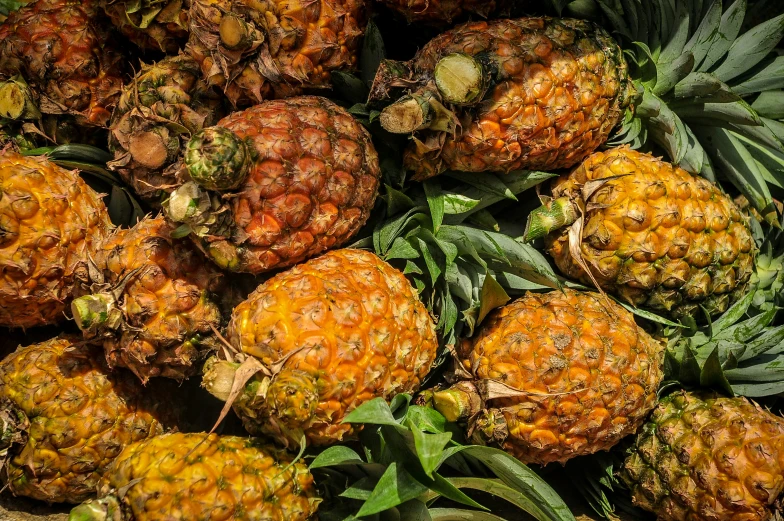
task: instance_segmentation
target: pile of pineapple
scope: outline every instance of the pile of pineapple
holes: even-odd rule
[[[574,521],[574,516],[549,483],[569,478],[601,517],[682,521],[763,521],[784,515],[784,326],[778,312],[784,304],[784,88],[784,6],[767,0],[552,0],[548,2],[453,0],[39,0],[0,2],[0,359],[0,500],[13,495],[69,507],[68,521],[229,520],[505,520]]]

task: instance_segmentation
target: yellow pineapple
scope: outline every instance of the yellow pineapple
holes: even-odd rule
[[[784,489],[784,419],[741,397],[729,398],[712,394],[679,391],[663,399],[639,434],[619,476],[629,487],[635,504],[656,514],[661,521],[765,521],[773,518]]]
[[[546,244],[560,270],[569,277],[590,284],[595,283],[633,305],[646,307],[680,316],[695,316],[701,306],[713,314],[722,312],[745,293],[754,268],[756,247],[747,221],[731,199],[712,183],[647,154],[622,147],[593,154],[570,174],[561,176],[553,185],[553,200],[531,214],[525,237],[529,240],[547,233]]]
[[[525,463],[565,462],[574,457],[610,449],[624,437],[635,432],[655,405],[657,391],[663,377],[662,366],[665,348],[636,324],[631,313],[597,294],[565,290],[539,294],[531,293],[491,313],[475,336],[462,342],[457,349],[458,366],[453,377],[462,380],[449,389],[424,393],[423,398],[451,421],[468,421],[469,433],[475,442],[496,444]]]
[[[49,502],[66,502],[77,503],[94,496],[99,479],[126,445],[163,433],[166,428],[176,427],[177,415],[172,399],[161,400],[161,395],[177,391],[167,386],[145,389],[130,372],[118,371],[110,372],[94,348],[80,343],[78,338],[64,336],[18,349],[0,362],[0,463],[3,467],[2,479],[13,493]]]
[[[354,408],[376,397],[391,398],[396,394],[416,391],[435,359],[438,346],[433,321],[405,276],[371,253],[359,250],[344,249],[330,252],[273,277],[263,284],[244,302],[235,308],[228,332],[228,338],[236,352],[232,360],[209,360],[205,369],[204,386],[216,397],[231,402],[250,433],[265,433],[286,444],[298,444],[303,434],[309,444],[326,445],[355,437],[356,429],[340,421]],[[235,378],[251,378],[237,397],[230,394]]]
[[[264,445],[253,439],[199,433],[191,434],[172,433],[159,436],[130,445],[124,449],[99,485],[99,499],[85,503],[73,509],[68,521],[211,521],[231,519],[237,521],[304,521],[316,518],[316,511],[320,501],[316,496],[312,477],[303,461],[294,462],[285,451]]]
[[[65,318],[64,312],[71,298],[82,294],[88,282],[88,256],[109,233],[111,228],[108,212],[98,194],[85,184],[76,172],[65,170],[44,159],[22,156],[9,150],[0,153],[0,274],[0,326],[25,328],[57,322]]]

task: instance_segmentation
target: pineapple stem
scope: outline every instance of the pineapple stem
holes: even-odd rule
[[[484,406],[483,402],[477,389],[471,382],[464,381],[458,383],[446,390],[433,392],[431,398],[433,408],[443,415],[447,421],[454,422],[468,419],[476,415]]]
[[[481,63],[473,57],[463,53],[454,53],[441,58],[436,65],[434,74],[436,85],[443,99],[447,102],[459,105],[467,105],[481,100],[487,91],[488,85],[484,69]]]
[[[80,330],[85,331],[92,331],[106,323],[110,316],[113,306],[113,298],[108,294],[100,293],[102,294],[88,295],[73,300],[71,304],[71,310],[75,321]]]
[[[230,15],[226,15],[221,18],[219,26],[219,34],[221,42],[227,49],[234,50],[244,50],[248,48],[252,45],[253,41],[250,29],[246,23],[238,17]]]
[[[145,131],[131,136],[129,144],[129,151],[134,160],[145,167],[153,169],[163,166],[168,157],[168,150],[162,136],[158,133],[153,131]]]
[[[573,224],[578,218],[580,213],[569,197],[562,197],[550,201],[542,206],[532,211],[529,216],[523,238],[524,242],[529,242],[535,239],[542,237],[555,230]]]
[[[223,402],[229,401],[235,377],[240,364],[219,360],[213,357],[208,360],[204,367],[202,385],[208,392]]]
[[[193,223],[200,223],[211,207],[209,195],[194,182],[187,182],[172,193],[169,198],[163,205],[164,210],[168,217],[174,222],[190,224]]]
[[[434,111],[426,97],[414,95],[409,95],[402,98],[384,109],[381,113],[379,117],[382,127],[390,133],[399,134],[407,134],[428,127],[433,118]]]
[[[33,100],[32,92],[24,81],[16,77],[6,81],[0,82],[0,117],[7,118],[12,120],[27,119],[39,119],[41,115]]]
[[[193,180],[207,190],[222,191],[239,188],[245,180],[250,170],[250,155],[244,142],[230,130],[222,127],[210,127],[197,132],[187,144],[184,159],[188,172]]]
[[[73,508],[69,514],[68,521],[113,521],[123,519],[119,501],[113,494],[102,498],[88,501]]]

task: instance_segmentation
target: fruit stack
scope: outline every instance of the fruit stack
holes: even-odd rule
[[[423,0],[38,0],[0,5],[0,518],[48,508],[68,521],[237,520],[512,520],[527,513],[542,521],[573,521],[580,491],[598,518],[688,521],[764,521],[784,515],[784,322],[784,213],[784,17],[776,1],[587,0],[542,2]]]

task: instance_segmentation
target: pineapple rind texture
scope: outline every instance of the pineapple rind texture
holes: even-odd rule
[[[264,433],[285,441],[290,432],[304,431],[309,445],[325,445],[353,438],[357,429],[340,422],[352,409],[375,397],[390,399],[396,394],[416,391],[429,371],[437,353],[438,345],[433,320],[404,275],[370,252],[343,248],[297,266],[268,280],[235,309],[229,328],[229,341],[236,347],[270,367],[288,356],[281,371],[272,378],[266,400],[253,396],[235,401],[235,411],[242,417],[246,427],[251,433]]]
[[[756,248],[748,222],[730,198],[711,182],[649,155],[621,147],[594,154],[572,172],[558,179],[553,188],[553,197],[568,197],[576,201],[582,199],[582,191],[589,181],[608,180],[587,198],[580,253],[601,287],[633,305],[670,313],[677,317],[698,315],[700,305],[712,314],[722,312],[744,295],[753,272]],[[546,246],[558,267],[567,277],[592,285],[592,280],[570,253],[568,227],[546,236]]]
[[[99,485],[99,498],[124,491],[118,498],[125,518],[135,521],[208,521],[232,519],[238,521],[304,521],[315,518],[318,502],[312,477],[303,461],[292,463],[292,455],[253,439],[202,433],[187,434],[170,433],[133,444],[124,449]]]
[[[414,180],[422,180],[447,170],[507,172],[520,169],[551,170],[570,167],[578,163],[606,141],[611,130],[620,123],[635,91],[621,49],[603,29],[591,22],[569,19],[523,18],[464,24],[439,35],[423,47],[408,65],[413,71],[413,80],[431,90],[435,66],[441,58],[452,53],[463,53],[485,62],[492,75],[492,86],[482,102],[455,112],[460,123],[455,133],[427,130],[417,133],[405,156],[405,166],[414,172]],[[384,78],[378,77],[373,91],[383,91]]]
[[[330,88],[331,71],[356,69],[359,47],[367,17],[365,0],[264,0],[256,3],[243,0],[194,0],[189,13],[191,34],[186,50],[199,62],[205,79],[212,85],[220,86],[234,106],[248,106],[270,99],[287,97],[301,93],[305,89]]]
[[[624,437],[635,432],[655,405],[657,391],[663,377],[664,347],[636,324],[631,313],[614,303],[609,307],[606,299],[597,294],[566,289],[542,294],[530,293],[490,314],[475,337],[463,341],[457,352],[463,366],[477,381],[492,380],[523,393],[519,396],[496,398],[487,404],[491,409],[479,418],[503,417],[507,432],[502,447],[524,463],[563,463],[574,457],[610,449]]]
[[[217,126],[229,129],[247,145],[253,162],[248,177],[234,197],[229,198],[232,219],[230,237],[223,237],[215,233],[197,241],[210,257],[236,259],[228,268],[234,271],[258,273],[293,265],[328,249],[341,246],[353,236],[368,219],[376,198],[381,175],[378,157],[367,131],[346,111],[325,98],[304,96],[285,100],[270,101],[230,115],[219,122]]]
[[[151,377],[162,376],[181,380],[193,374],[211,349],[213,332],[221,326],[221,314],[214,295],[222,287],[223,277],[187,239],[175,239],[171,236],[174,229],[161,217],[145,219],[130,229],[119,230],[103,244],[94,259],[95,267],[104,274],[104,281],[110,288],[124,282],[120,305],[124,320],[118,331],[109,331],[102,340],[109,365],[129,368],[145,382]]]
[[[130,372],[110,372],[95,349],[79,343],[79,339],[65,336],[19,349],[0,362],[0,399],[8,400],[28,418],[27,440],[23,447],[11,447],[11,455],[4,469],[4,478],[13,493],[44,501],[77,503],[93,496],[99,479],[127,444],[163,433],[165,429],[176,425],[171,402],[162,403],[152,390],[144,388]]]
[[[772,508],[784,490],[784,420],[744,398],[727,398],[711,394],[680,391],[662,400],[639,435],[620,475],[629,487],[635,504],[656,514],[661,521],[765,521],[772,518]]]
[[[161,196],[174,190],[184,182],[187,176],[181,163],[181,151],[190,136],[205,127],[213,125],[225,114],[221,94],[205,84],[201,77],[198,65],[191,57],[181,54],[165,58],[151,65],[142,64],[142,68],[132,81],[124,88],[117,107],[112,116],[109,146],[116,158],[108,165],[120,174],[139,196],[153,204],[160,203]]]
[[[73,171],[68,171],[40,158],[25,157],[9,150],[0,153],[0,285],[0,327],[25,328],[54,323],[65,319],[64,311],[71,297],[78,296],[83,290],[82,285],[87,282],[87,258],[110,232],[111,225],[108,213],[100,197]]]
[[[111,45],[108,33],[97,18],[97,3],[93,0],[41,0],[16,10],[0,27],[0,78],[21,74],[27,81],[36,97],[38,108],[45,114],[70,114],[76,116],[79,123],[105,126],[108,122],[113,108],[119,99],[122,83],[122,55]]]

